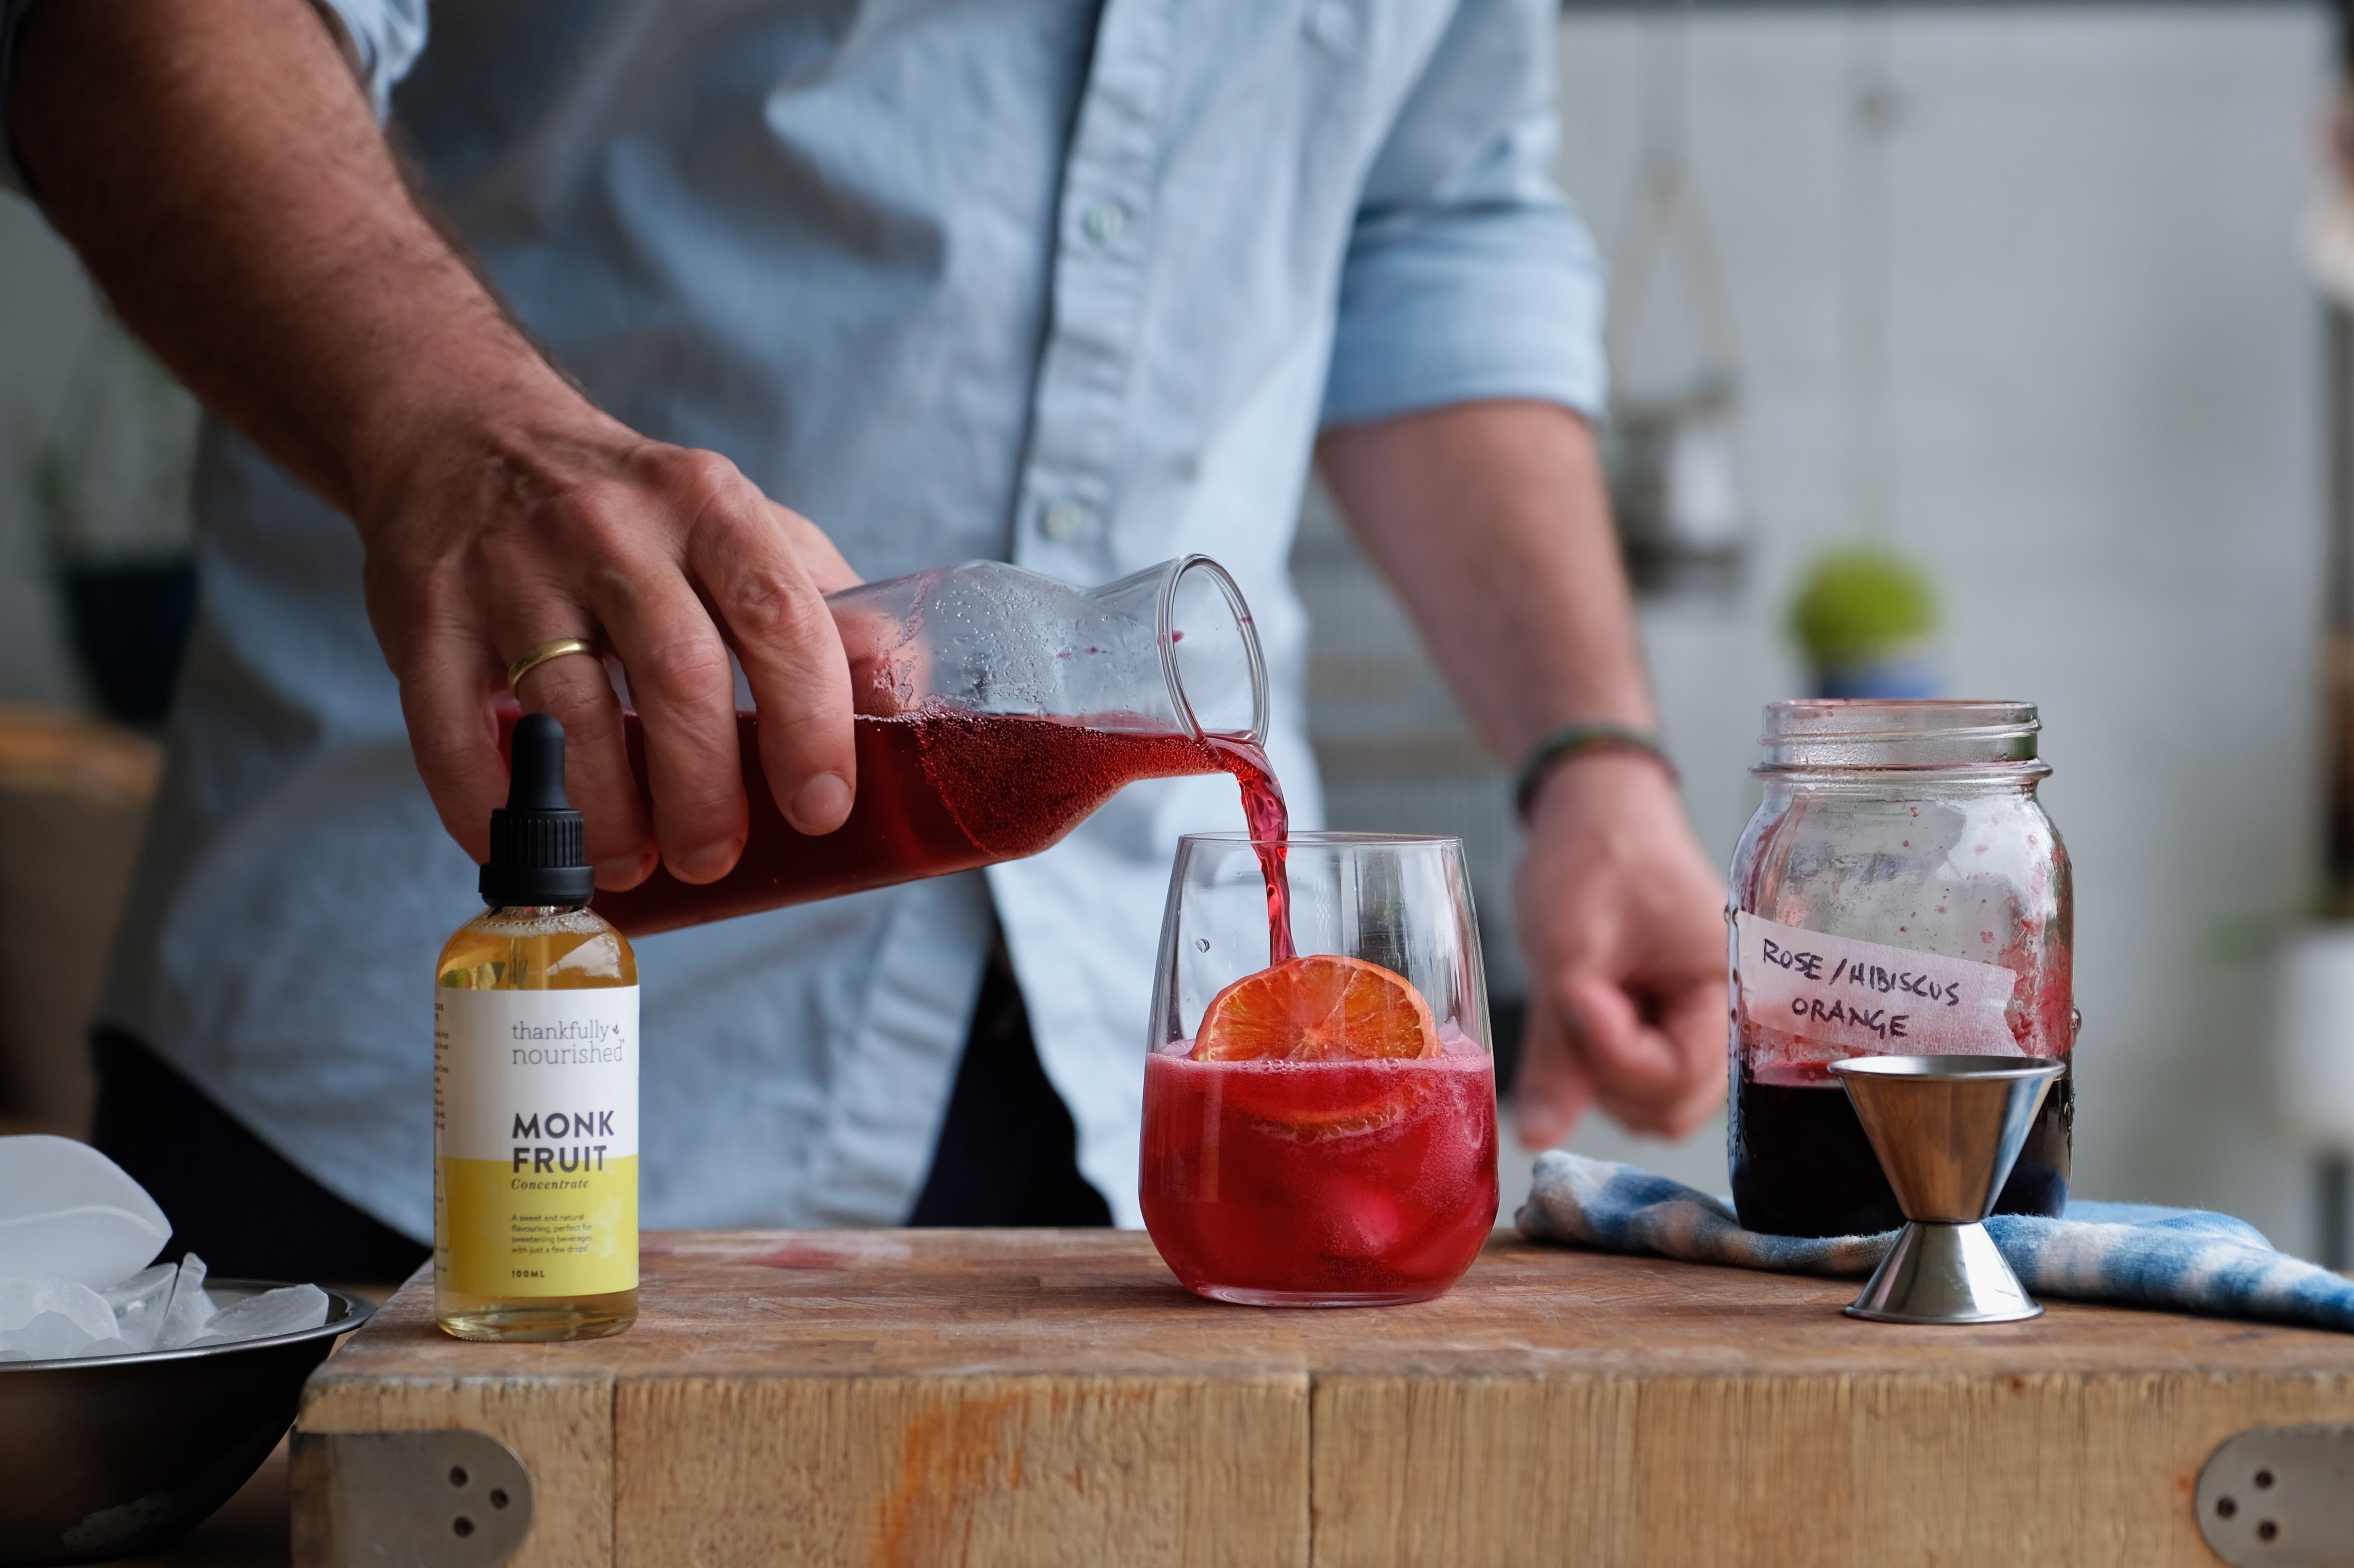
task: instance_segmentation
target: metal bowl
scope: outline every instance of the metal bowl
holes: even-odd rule
[[[293,1421],[302,1383],[336,1341],[373,1313],[373,1304],[349,1292],[322,1286],[330,1300],[328,1319],[316,1329],[226,1344],[133,1355],[0,1363],[0,1565],[72,1563],[115,1557],[162,1546],[207,1518],[253,1474]],[[269,1281],[207,1280],[205,1288],[224,1306],[277,1287]]]

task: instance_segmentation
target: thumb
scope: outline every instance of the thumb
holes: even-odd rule
[[[1645,1021],[1632,998],[1620,987],[1600,979],[1571,980],[1564,989],[1565,1001],[1581,1028],[1581,1042],[1588,1068],[1603,1090],[1617,1095],[1639,1098],[1675,1094],[1684,1088],[1685,1064],[1663,1033]]]
[[[1555,1147],[1567,1136],[1594,1099],[1594,1087],[1575,1057],[1564,1024],[1554,1005],[1541,998],[1532,998],[1512,1094],[1516,1134],[1523,1149],[1540,1150]]]

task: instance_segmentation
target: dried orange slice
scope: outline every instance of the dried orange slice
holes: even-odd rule
[[[1205,1011],[1192,1056],[1200,1061],[1284,1060],[1308,1062],[1432,1058],[1441,1054],[1432,1009],[1410,981],[1386,968],[1353,958],[1317,955],[1295,959],[1241,979],[1218,992]]]

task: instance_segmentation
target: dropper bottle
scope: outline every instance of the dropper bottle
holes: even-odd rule
[[[486,911],[456,931],[440,954],[435,994],[435,1287],[437,1321],[445,1332],[467,1340],[550,1340],[601,1337],[625,1330],[637,1317],[639,995],[634,956],[625,938],[587,907],[594,890],[581,814],[569,807],[565,789],[563,728],[548,715],[527,715],[514,727],[509,801],[491,815],[492,854],[479,879]]]

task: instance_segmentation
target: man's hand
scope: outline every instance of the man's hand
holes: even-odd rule
[[[1726,950],[1723,884],[1693,840],[1668,776],[1648,758],[1591,753],[1556,765],[1532,802],[1531,840],[1516,878],[1514,900],[1532,988],[1514,1095],[1519,1139],[1529,1149],[1551,1148],[1564,1138],[1588,1105],[1596,1102],[1630,1130],[1681,1139],[1705,1121],[1722,1099],[1726,1081]]]
[[[1557,405],[1502,400],[1447,407],[1327,433],[1319,443],[1320,466],[1368,554],[1395,588],[1478,727],[1500,758],[1517,761],[1546,733],[1575,722],[1608,721],[1649,730],[1655,722],[1594,441],[1583,418]],[[1652,761],[1600,754],[1558,763],[1532,801],[1532,842],[1518,878],[1516,906],[1532,990],[1517,1097],[1522,1141],[1536,1148],[1557,1142],[1595,1100],[1631,1128],[1682,1136],[1708,1116],[1723,1088],[1725,999],[1722,885],[1696,846],[1669,779]]]
[[[683,881],[709,881],[733,866],[746,832],[728,651],[741,662],[761,714],[761,760],[779,808],[803,832],[829,832],[848,816],[855,783],[847,661],[821,596],[855,579],[817,528],[766,499],[722,457],[650,442],[602,415],[545,362],[412,200],[334,36],[307,0],[80,0],[28,13],[14,65],[8,128],[57,228],[72,243],[124,321],[217,412],[360,526],[372,624],[398,677],[417,760],[447,828],[479,861],[487,853],[487,816],[505,792],[492,707],[517,655],[556,638],[591,640],[620,659],[644,721],[655,821],[647,824],[624,760],[618,705],[596,661],[559,657],[526,674],[519,698],[566,724],[568,779],[602,885],[632,885],[660,856]]]
[[[761,763],[786,818],[806,833],[830,832],[848,816],[855,783],[848,665],[822,596],[858,580],[825,536],[809,521],[769,501],[724,458],[645,440],[592,410],[556,408],[562,429],[465,430],[382,489],[365,488],[355,510],[366,547],[369,616],[396,675],[419,768],[453,838],[485,859],[488,816],[507,783],[489,715],[511,661],[535,644],[569,636],[599,642],[620,662],[644,726],[655,814],[651,840],[624,750],[620,705],[601,663],[581,656],[556,658],[525,673],[516,695],[528,710],[553,713],[567,728],[568,782],[589,826],[588,851],[601,886],[631,887],[652,871],[655,851],[682,881],[709,882],[733,867],[747,832],[728,652],[736,651],[760,711]]]

